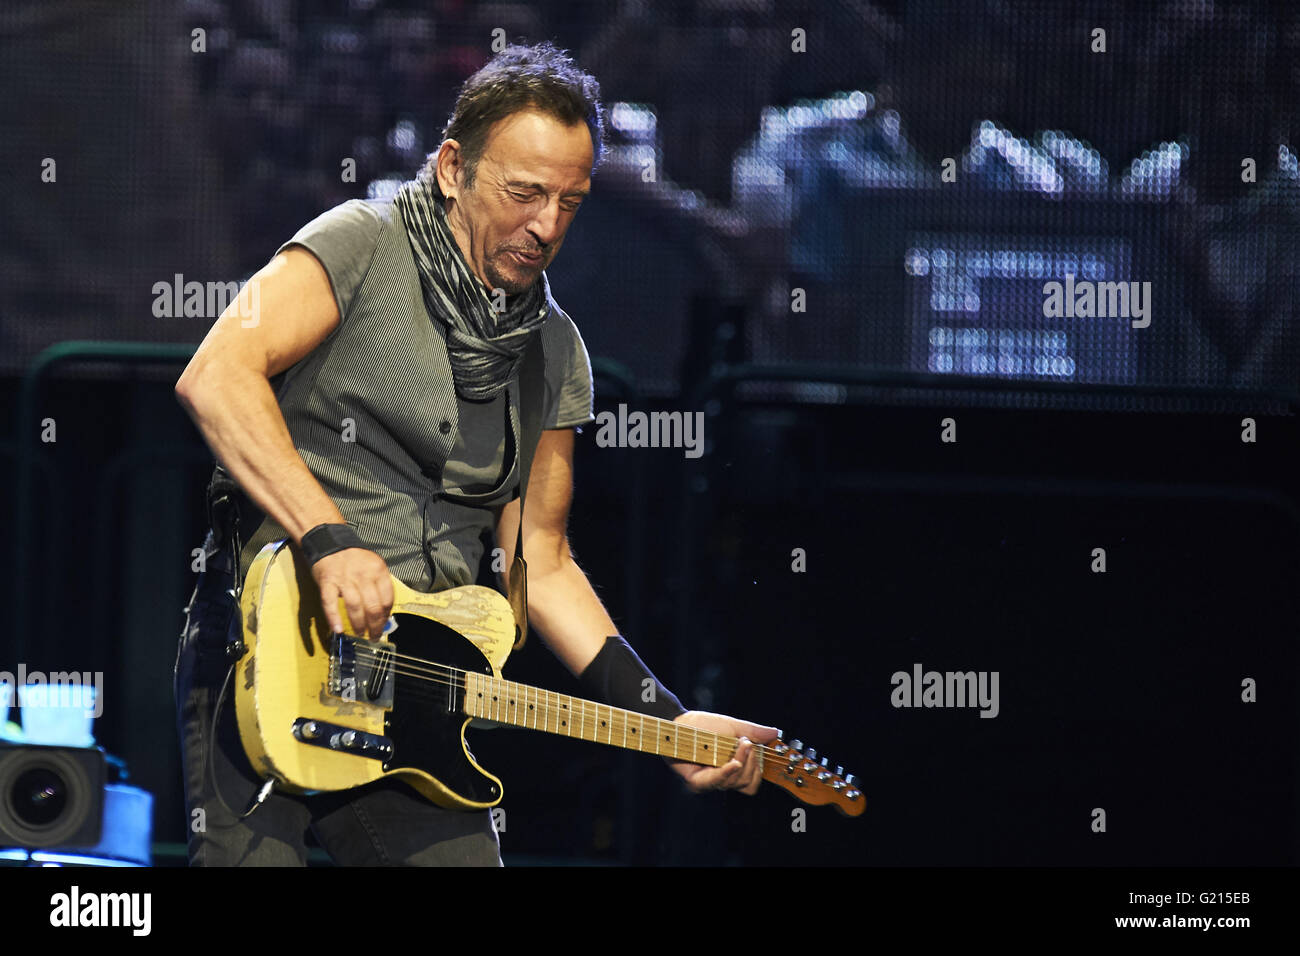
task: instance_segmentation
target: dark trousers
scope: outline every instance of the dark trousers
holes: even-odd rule
[[[189,865],[194,866],[306,866],[308,828],[337,865],[351,866],[501,865],[497,834],[488,811],[458,812],[437,807],[397,780],[380,780],[352,790],[301,796],[272,791],[263,804],[244,820],[237,818],[261,785],[238,740],[232,677],[223,702],[214,746],[209,754],[214,709],[231,662],[225,652],[228,636],[242,627],[236,605],[228,592],[233,580],[227,555],[214,548],[209,534],[207,571],[201,573],[186,613],[175,665],[174,687],[186,793]],[[212,777],[217,777],[221,796],[233,811],[216,798]]]

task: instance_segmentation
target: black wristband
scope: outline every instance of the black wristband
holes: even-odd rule
[[[300,547],[309,565],[313,565],[322,558],[346,549],[365,547],[353,528],[346,524],[326,524],[319,525],[310,530],[303,536]]]
[[[578,679],[587,691],[606,703],[624,709],[670,720],[687,711],[676,697],[660,683],[621,636],[615,635],[607,637],[604,645]]]

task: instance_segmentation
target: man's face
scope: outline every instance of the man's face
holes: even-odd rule
[[[553,117],[530,110],[517,113],[498,121],[489,133],[471,190],[464,187],[463,158],[454,140],[444,141],[437,163],[439,186],[447,198],[448,224],[473,272],[491,291],[499,287],[512,297],[530,287],[554,258],[584,196],[589,192],[593,150],[590,134],[585,122],[566,127]],[[537,258],[519,259],[515,253],[533,254]]]

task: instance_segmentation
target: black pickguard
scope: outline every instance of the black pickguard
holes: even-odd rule
[[[453,629],[418,615],[395,613],[398,629],[390,636],[401,656],[397,675],[392,708],[387,717],[385,733],[394,743],[394,752],[384,769],[418,768],[430,774],[463,799],[490,804],[500,799],[499,785],[473,766],[462,748],[462,726],[467,717],[463,710],[462,689],[453,690],[454,701],[449,705],[449,687],[440,680],[430,681],[401,672],[413,669],[411,657],[467,671],[492,674],[492,668],[484,655],[469,641]]]

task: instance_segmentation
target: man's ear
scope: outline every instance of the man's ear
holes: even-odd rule
[[[462,155],[459,142],[454,139],[448,139],[441,144],[435,166],[439,188],[446,199],[456,199],[460,180],[464,172],[461,160]]]

